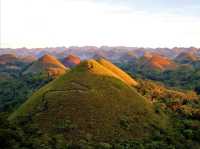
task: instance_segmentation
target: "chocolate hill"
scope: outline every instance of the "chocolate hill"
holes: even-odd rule
[[[32,74],[43,73],[47,73],[49,75],[54,77],[64,74],[68,68],[67,68],[59,61],[53,56],[48,54],[47,54],[43,56],[36,61],[31,64],[23,73],[23,74],[27,74],[31,73]]]
[[[156,54],[149,55],[148,53],[148,56],[144,56],[143,59],[143,63],[144,67],[153,69],[157,70],[161,70],[161,71],[169,69],[173,69],[176,68],[176,64],[171,60],[170,59],[160,55]]]
[[[110,142],[116,139],[121,139],[142,138],[148,136],[150,136],[153,131],[162,129],[162,130],[168,127],[167,117],[163,114],[155,112],[153,105],[136,91],[132,86],[131,81],[123,78],[129,76],[115,67],[116,66],[105,60],[102,59],[98,61],[92,60],[84,61],[69,72],[54,80],[34,93],[25,103],[10,116],[10,121],[15,121],[17,117],[21,117],[24,116],[28,118],[28,122],[38,124],[42,131],[54,134],[63,134],[68,141],[77,142],[83,139],[89,139],[95,141],[99,141]]]
[[[79,57],[75,55],[69,54],[71,55],[69,55],[65,58],[63,59],[62,63],[67,67],[73,67],[79,64],[80,64],[81,61]]]

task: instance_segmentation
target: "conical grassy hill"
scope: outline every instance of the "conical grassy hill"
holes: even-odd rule
[[[46,73],[51,76],[56,77],[61,75],[65,73],[67,69],[68,70],[70,69],[66,67],[63,64],[53,56],[48,54],[46,54],[40,58],[36,61],[31,64],[23,73],[24,74],[29,74],[29,73],[33,74],[42,73]]]
[[[135,89],[123,82],[118,75],[114,73],[96,61],[94,60],[89,60],[83,62],[64,75],[56,79],[40,89],[31,97],[17,110],[8,118],[12,121],[14,121],[21,116],[28,116],[31,123],[37,123],[42,130],[54,134],[62,133],[67,140],[77,142],[83,139],[90,139],[96,141],[110,142],[116,139],[121,139],[142,138],[151,135],[152,132],[157,129],[165,129],[168,125],[166,116],[162,114],[156,114],[153,106],[143,97],[136,92]]]
[[[69,55],[63,59],[62,64],[63,62],[64,66],[69,67],[74,67],[79,64],[80,64],[81,61],[79,57],[75,55],[71,54]]]

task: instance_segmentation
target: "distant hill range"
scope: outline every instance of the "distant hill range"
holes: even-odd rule
[[[184,64],[190,64],[196,68],[199,68],[200,54],[200,49],[192,47],[188,48],[180,48],[176,47],[171,49],[167,48],[148,48],[126,47],[112,47],[104,46],[100,47],[88,46],[83,47],[70,47],[68,48],[64,47],[46,48],[41,48],[29,49],[25,48],[13,49],[0,49],[0,65],[4,63],[8,65],[13,63],[17,64],[18,63],[29,64],[33,62],[32,68],[25,70],[24,74],[36,72],[40,72],[45,69],[46,72],[50,72],[51,75],[55,73],[62,74],[64,67],[71,68],[79,64],[82,60],[91,59],[91,58],[96,59],[104,58],[116,64],[123,63],[134,63],[134,66],[138,66],[141,68],[145,68],[163,71],[168,70],[174,69]],[[52,67],[47,69],[46,64],[48,63],[40,61],[41,57],[45,55],[51,55],[51,57],[54,57],[54,60],[48,62],[53,64],[57,58],[56,63],[51,65],[59,65],[58,68],[60,69],[56,69],[52,70]],[[9,65],[8,67],[15,69],[19,69],[19,66]],[[43,66],[40,68],[36,65]],[[38,58],[40,60],[36,61]],[[44,65],[41,63],[45,63]]]
[[[83,60],[84,59],[88,59],[92,58],[96,55],[103,56],[103,57],[112,61],[116,61],[117,60],[128,53],[135,56],[136,57],[142,57],[147,52],[151,52],[159,54],[169,58],[172,59],[179,55],[179,54],[184,52],[187,53],[189,52],[194,54],[200,56],[200,48],[190,47],[191,48],[176,47],[171,49],[167,48],[148,48],[128,47],[121,47],[123,46],[113,47],[105,46],[99,47],[91,46],[77,47],[73,46],[75,47],[62,47],[42,48],[35,48],[29,49],[25,48],[9,49],[10,48],[5,49],[1,48],[0,51],[0,55],[5,54],[15,54],[18,56],[27,56],[29,55],[38,57],[38,58],[46,54],[50,54],[60,59],[64,59],[66,56],[71,54],[79,57]]]

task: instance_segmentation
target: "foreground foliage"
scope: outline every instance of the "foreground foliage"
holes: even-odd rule
[[[28,75],[12,77],[1,79],[0,80],[0,111],[5,112],[12,111],[21,105],[34,91],[38,89],[45,84],[52,80],[52,78],[45,74],[38,74],[36,75]]]
[[[1,149],[86,149],[130,149],[189,149],[187,148],[194,149],[200,149],[200,121],[185,118],[185,119],[173,114],[173,119],[174,119],[173,123],[174,127],[173,130],[170,130],[157,132],[150,137],[144,139],[126,140],[113,140],[113,142],[95,142],[91,141],[89,137],[86,139],[82,139],[78,141],[80,142],[74,143],[70,142],[62,135],[51,135],[40,130],[38,126],[35,123],[27,124],[26,118],[22,118],[16,123],[12,124],[8,121],[6,115],[1,113],[0,118],[0,139]]]

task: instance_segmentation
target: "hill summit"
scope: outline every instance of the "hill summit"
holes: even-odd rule
[[[53,56],[48,54],[46,54],[40,58],[36,61],[31,64],[24,72],[23,74],[34,73],[32,74],[41,73],[46,73],[51,76],[58,76],[65,73],[68,68],[67,68],[58,60]]]
[[[73,142],[77,142],[83,139],[97,141],[109,142],[116,139],[121,139],[142,138],[151,135],[151,132],[157,129],[164,129],[167,124],[167,119],[165,115],[156,113],[152,104],[142,96],[137,93],[136,90],[122,79],[122,74],[115,70],[112,64],[105,60],[88,60],[83,62],[67,73],[54,80],[34,93],[24,104],[11,115],[9,119],[13,122],[17,117],[24,116],[28,116],[28,122],[38,124],[41,129],[49,133],[56,134],[62,133],[66,139]]]

